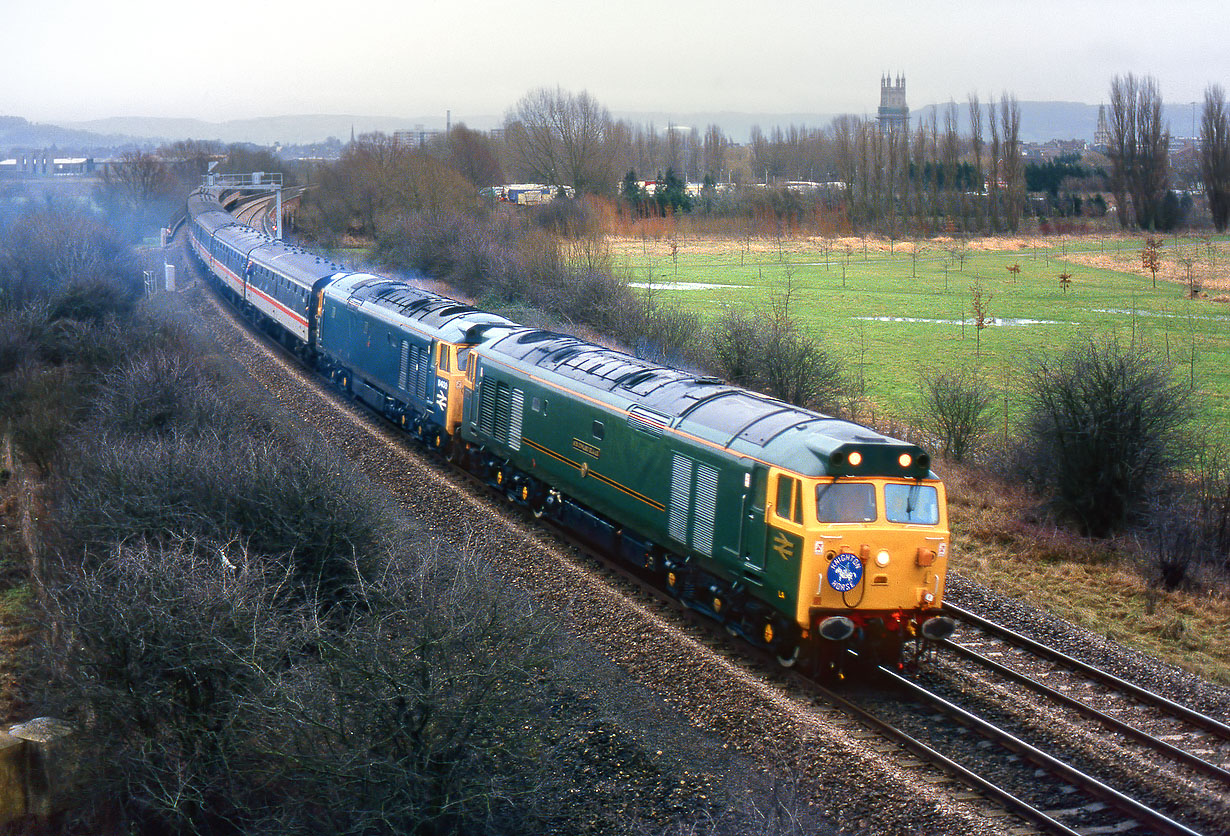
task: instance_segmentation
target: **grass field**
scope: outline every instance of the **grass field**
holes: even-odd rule
[[[917,382],[921,368],[968,366],[979,369],[995,389],[1011,423],[1014,410],[1011,396],[1030,352],[1059,350],[1075,339],[1107,333],[1154,348],[1197,390],[1202,417],[1225,438],[1230,427],[1230,239],[1164,239],[1156,289],[1150,272],[1141,269],[1141,237],[993,239],[965,243],[941,239],[915,243],[858,239],[705,239],[671,240],[616,239],[611,244],[616,263],[629,272],[638,286],[648,286],[712,321],[730,307],[761,305],[791,287],[791,314],[847,363],[851,376],[874,412],[907,416],[917,403]],[[975,294],[980,292],[987,326],[975,327]],[[1189,298],[1188,266],[1204,294]],[[1065,291],[1058,276],[1070,273],[1070,284]]]

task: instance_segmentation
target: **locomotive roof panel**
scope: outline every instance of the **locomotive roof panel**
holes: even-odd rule
[[[518,328],[494,338],[487,349],[519,367],[531,366],[545,377],[558,376],[569,380],[569,388],[583,387],[615,408],[631,411],[646,407],[662,417],[671,428],[729,450],[734,454],[776,464],[808,476],[853,475],[872,472],[920,478],[926,476],[929,460],[917,446],[889,438],[863,426],[795,406],[709,377],[702,377],[659,365],[572,337],[534,329]],[[848,455],[856,449],[865,463],[861,468],[852,465]],[[910,456],[910,467],[901,467],[897,461],[903,453]]]
[[[325,294],[341,303],[364,310],[395,327],[413,322],[418,330],[430,332],[435,338],[451,342],[466,342],[468,333],[479,333],[475,326],[514,325],[506,318],[477,309],[431,291],[416,287],[405,280],[379,276],[368,273],[353,273],[342,276],[326,288]]]

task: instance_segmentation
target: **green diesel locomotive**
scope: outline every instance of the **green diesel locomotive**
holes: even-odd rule
[[[570,337],[516,326],[483,325],[471,330],[459,355],[465,381],[457,445],[466,462],[513,501],[550,516],[597,547],[648,572],[673,595],[789,665],[802,661],[824,668],[840,667],[852,648],[863,659],[899,665],[912,639],[914,650],[951,632],[952,622],[940,614],[949,540],[943,484],[929,470],[929,456],[917,446],[887,437],[860,425],[815,413],[716,380],[657,365]]]

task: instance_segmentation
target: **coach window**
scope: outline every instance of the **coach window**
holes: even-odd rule
[[[798,480],[788,476],[783,475],[778,477],[777,490],[777,496],[775,512],[778,517],[797,523],[802,523],[802,509],[801,505],[802,493]]]

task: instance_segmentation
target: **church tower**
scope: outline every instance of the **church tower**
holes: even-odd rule
[[[885,134],[900,130],[908,132],[909,128],[909,110],[906,100],[904,75],[898,75],[895,79],[888,75],[881,77],[881,99],[878,111],[878,122],[881,133]]]
[[[1104,151],[1110,146],[1110,133],[1106,119],[1105,106],[1101,103],[1099,106],[1097,125],[1094,136],[1094,146]]]

